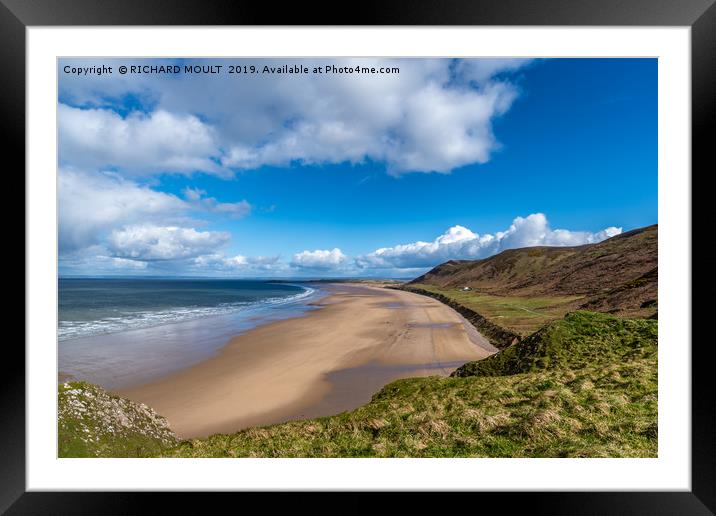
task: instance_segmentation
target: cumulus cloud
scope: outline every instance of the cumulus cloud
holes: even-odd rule
[[[339,112],[332,116],[319,116],[295,121],[289,129],[281,131],[277,137],[259,145],[235,144],[221,162],[228,167],[242,168],[255,168],[264,165],[285,165],[294,160],[305,164],[349,162],[356,163],[369,159],[385,163],[391,173],[418,172],[448,172],[457,167],[472,163],[485,163],[497,145],[492,132],[491,119],[507,111],[516,95],[515,89],[506,83],[490,84],[479,91],[468,89],[452,89],[438,83],[428,83],[402,98],[392,117],[381,124],[361,119],[357,113],[349,117]]]
[[[63,168],[58,171],[59,219],[59,251],[62,256],[102,243],[112,233],[129,226],[145,225],[154,226],[185,226],[200,223],[188,218],[186,214],[191,211],[214,213],[236,219],[244,217],[251,212],[251,205],[245,200],[235,203],[223,203],[212,197],[207,197],[205,191],[189,189],[184,191],[185,200],[174,195],[158,191],[112,172],[98,172],[90,173],[80,170]]]
[[[621,233],[622,228],[610,227],[596,233],[558,229],[551,229],[545,214],[537,213],[524,217],[517,217],[507,230],[491,234],[480,235],[463,226],[454,226],[431,242],[417,242],[378,249],[370,253],[357,257],[355,261],[357,266],[364,269],[379,269],[431,267],[452,259],[478,259],[487,257],[507,249],[534,246],[573,246],[598,242]]]
[[[220,154],[214,130],[192,114],[174,114],[161,109],[148,114],[133,112],[124,117],[110,109],[81,109],[60,103],[58,107],[59,149],[60,163],[87,168],[116,168],[125,174],[144,175],[152,173],[205,171],[220,174],[225,171],[215,162]]]
[[[317,99],[303,107],[289,104],[286,113],[267,123],[272,127],[271,139],[250,137],[232,144],[222,162],[228,167],[253,168],[266,164],[285,165],[293,161],[310,164],[318,163],[361,162],[367,159],[385,163],[391,173],[420,172],[448,172],[461,165],[486,162],[497,145],[492,132],[492,119],[508,110],[518,92],[509,82],[489,82],[490,75],[476,87],[467,87],[468,77],[458,73],[459,80],[449,72],[450,60],[424,62],[408,60],[383,61],[379,64],[401,66],[401,76],[369,76],[341,78],[327,81],[319,76],[298,95],[303,103],[309,91],[314,90]],[[347,64],[365,64],[364,59]]]
[[[229,234],[225,232],[199,231],[193,228],[156,226],[150,225],[136,225],[113,231],[107,239],[107,247],[114,257],[133,260],[148,261],[176,260],[190,258],[213,252],[229,240]]]
[[[400,67],[400,74],[281,74],[256,74],[222,80],[205,74],[170,77],[142,75],[112,83],[105,77],[88,77],[82,82],[63,76],[60,87],[62,98],[86,109],[60,104],[60,158],[79,165],[113,166],[129,174],[202,171],[225,176],[235,169],[251,169],[267,165],[283,166],[296,162],[307,164],[373,161],[383,163],[391,173],[426,172],[448,172],[463,165],[486,162],[499,146],[492,132],[492,121],[507,112],[519,93],[509,76],[530,61],[518,59],[481,59],[477,60],[346,58],[299,61],[304,66]],[[118,114],[127,95],[146,100],[148,113]],[[297,63],[269,59],[250,61],[258,67]],[[216,60],[192,60],[192,64],[230,65],[236,61]],[[105,91],[116,99],[98,98],[95,91]]]
[[[340,268],[347,261],[347,257],[338,247],[331,250],[317,250],[311,251],[305,250],[299,253],[295,253],[291,262],[291,266],[300,269],[327,270]]]
[[[175,196],[142,186],[111,173],[86,173],[78,170],[62,169],[58,173],[59,245],[60,254],[70,253],[99,243],[112,230],[129,224],[177,221],[187,208],[186,204]]]

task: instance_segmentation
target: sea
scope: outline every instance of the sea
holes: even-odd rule
[[[58,286],[58,370],[62,381],[69,379],[85,380],[114,390],[149,382],[211,357],[232,337],[259,325],[286,318],[300,316],[315,308],[313,303],[324,294],[322,288],[315,284],[288,283],[271,281],[227,279],[103,278],[60,278]]]

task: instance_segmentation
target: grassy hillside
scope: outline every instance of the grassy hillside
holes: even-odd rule
[[[534,297],[500,296],[473,291],[464,291],[456,289],[445,289],[428,284],[412,283],[401,288],[405,290],[414,291],[422,290],[445,296],[462,306],[466,307],[483,316],[492,323],[523,336],[529,335],[547,323],[558,319],[583,302],[583,296],[542,296]]]
[[[657,311],[657,280],[658,226],[654,225],[615,236],[600,243],[574,247],[533,247],[508,250],[483,260],[467,261],[450,261],[436,267],[424,275],[412,281],[409,285],[428,285],[449,296],[456,296],[459,289],[470,286],[472,299],[467,301],[486,311],[491,309],[491,296],[517,300],[519,305],[537,301],[558,307],[561,300],[571,298],[572,302],[563,306],[564,311],[556,310],[554,315],[558,317],[564,313],[581,307],[627,316],[650,317]]]
[[[657,356],[656,321],[624,320],[603,314],[573,313],[518,344],[483,361],[464,366],[454,378],[432,377],[400,380],[387,385],[365,406],[336,416],[287,423],[157,447],[158,455],[172,457],[592,457],[651,457],[657,455]],[[89,454],[111,456],[132,456],[143,449],[125,445],[123,436],[114,440],[114,449],[105,445],[98,451],[90,443]]]
[[[548,369],[580,369],[596,366],[601,367],[620,362],[656,358],[658,324],[655,320],[637,319],[622,319],[606,314],[590,312],[577,312],[568,314],[564,319],[547,325],[521,342],[483,360],[465,364],[454,372],[452,376],[495,376],[519,374]]]

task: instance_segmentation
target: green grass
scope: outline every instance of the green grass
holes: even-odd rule
[[[639,358],[656,358],[658,324],[656,320],[638,319],[624,319],[601,313],[581,311],[568,314],[564,319],[551,323],[528,337],[517,346],[512,346],[484,360],[468,363],[457,370],[454,374],[459,376],[488,375],[502,375],[524,373],[544,369],[578,369],[601,364],[608,365],[621,361]]]
[[[169,457],[657,457],[657,321],[621,319],[600,313],[577,312],[547,326],[521,343],[480,362],[470,363],[459,370],[463,376],[405,379],[388,384],[367,404],[355,410],[334,416],[247,429],[233,434],[224,434],[155,447],[156,455]],[[117,439],[104,442],[103,456],[138,456],[134,447]]]
[[[445,289],[431,285],[423,284],[413,284],[409,286],[444,295],[462,305],[475,311],[497,325],[524,336],[528,335],[550,322],[561,318],[569,311],[574,309],[575,302],[583,296],[520,297],[507,297],[491,295],[472,291],[465,292],[457,289]]]

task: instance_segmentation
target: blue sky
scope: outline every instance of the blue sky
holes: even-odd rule
[[[413,276],[447,259],[479,259],[511,247],[534,245],[580,245],[657,222],[657,60],[651,59],[449,60],[332,60],[339,65],[399,66],[401,74],[325,76],[311,73],[303,76],[169,75],[76,75],[64,73],[64,66],[83,67],[110,61],[86,60],[60,61],[59,84],[60,274],[148,274],[263,277],[338,276]],[[114,60],[110,64],[198,64],[194,61]],[[301,60],[269,60],[270,66]],[[309,66],[327,65],[327,61],[304,61]],[[228,67],[232,61],[203,61]],[[260,68],[266,61],[252,60]]]

